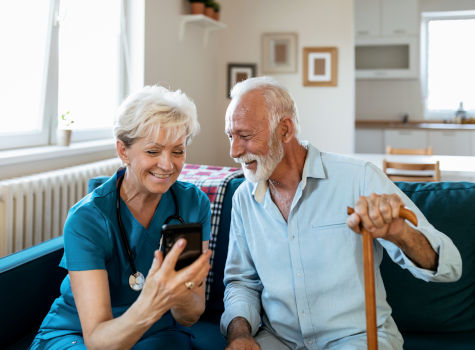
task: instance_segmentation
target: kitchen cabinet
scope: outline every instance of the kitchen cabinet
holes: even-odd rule
[[[417,36],[419,32],[418,9],[418,0],[355,0],[354,4],[355,24],[355,31],[356,37],[379,36]]]
[[[423,148],[432,147],[434,155],[475,156],[475,127],[468,125],[461,125],[457,128],[450,124],[445,128],[440,124],[424,124],[424,127],[419,127],[403,126],[399,127],[391,126],[375,126],[370,123],[363,123],[356,127],[355,132],[355,153],[385,153],[386,146],[402,148]]]
[[[400,78],[413,79],[418,77],[418,35],[419,29],[418,0],[355,0],[355,79],[395,79]]]
[[[355,153],[384,153],[384,134],[382,129],[365,129],[357,128],[355,131]]]
[[[418,8],[418,0],[382,0],[381,11],[381,35],[386,36],[399,36],[418,35],[419,31]]]
[[[472,151],[472,139],[475,139],[474,137],[475,133],[472,131],[430,131],[428,135],[428,146],[432,146],[434,154],[441,155],[461,155],[459,156],[475,155]]]
[[[384,149],[386,146],[390,146],[398,148],[423,148],[427,147],[428,139],[428,131],[424,130],[395,129],[385,129],[384,132]]]
[[[355,32],[356,36],[376,36],[380,35],[381,31],[381,0],[355,0],[354,6],[355,18]]]
[[[409,79],[418,77],[418,43],[417,38],[412,37],[404,38],[400,37],[384,38],[380,37],[370,38],[366,38],[356,39],[355,50],[355,77],[358,79],[395,79],[402,78]]]

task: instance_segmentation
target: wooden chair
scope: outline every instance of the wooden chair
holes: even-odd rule
[[[440,182],[440,169],[439,160],[434,163],[410,163],[394,162],[390,162],[385,159],[383,161],[383,170],[386,175],[393,181],[427,182]]]
[[[394,154],[415,155],[433,155],[433,151],[432,146],[430,146],[426,148],[419,149],[407,148],[394,148],[390,146],[386,146],[386,154]]]

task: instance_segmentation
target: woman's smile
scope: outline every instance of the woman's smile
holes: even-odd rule
[[[173,173],[166,173],[150,172],[151,175],[158,179],[163,180],[170,179],[172,177]]]

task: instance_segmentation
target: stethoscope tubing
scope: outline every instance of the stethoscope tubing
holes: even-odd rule
[[[129,242],[127,238],[123,224],[121,219],[120,210],[120,190],[123,180],[125,176],[125,170],[123,170],[123,174],[119,175],[120,171],[117,172],[118,176],[120,176],[117,183],[116,196],[116,210],[119,227],[120,234],[122,243],[126,251],[129,263],[132,270],[132,274],[134,275],[138,273],[132,255]],[[183,219],[179,214],[179,210],[177,198],[175,193],[170,186],[169,190],[172,196],[174,202],[175,210],[174,214],[166,218],[164,224],[168,224],[172,220],[178,220],[181,224],[185,223]]]

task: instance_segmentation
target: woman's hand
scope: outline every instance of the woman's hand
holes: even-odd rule
[[[177,322],[187,325],[190,325],[197,321],[204,310],[204,283],[210,267],[209,262],[211,251],[207,250],[191,265],[178,271],[175,271],[175,265],[186,244],[185,239],[181,239],[176,242],[171,250],[164,259],[162,251],[156,250],[153,262],[146,279],[144,287],[136,303],[142,306],[140,312],[146,314],[149,318],[152,324],[170,309]]]

